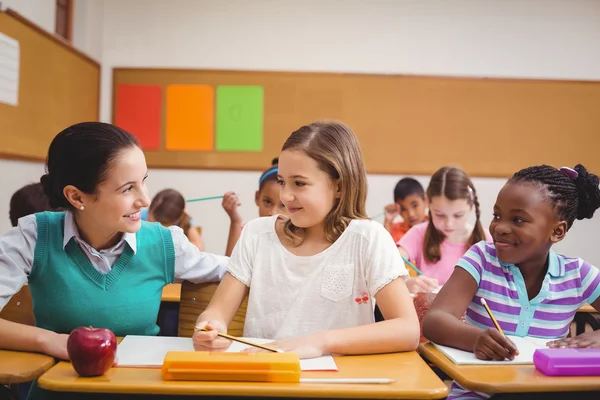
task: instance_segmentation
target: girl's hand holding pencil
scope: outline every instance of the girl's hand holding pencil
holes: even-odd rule
[[[415,294],[421,292],[430,293],[434,293],[439,289],[439,285],[437,279],[427,277],[422,275],[416,277],[410,278],[405,282],[408,289],[411,293]]]
[[[220,329],[216,328],[219,326],[223,327],[222,323],[218,321],[203,321],[195,325],[193,340],[195,351],[224,351],[228,349],[231,344],[231,341],[234,341],[245,344],[254,349],[259,349],[263,351],[282,353],[284,351],[271,346],[271,344],[265,345],[266,344],[255,343],[244,338],[239,338],[226,334],[226,329]]]
[[[408,260],[401,254],[401,257],[406,266],[413,270],[417,275],[418,277],[410,278],[405,282],[409,291],[413,294],[421,292],[431,293],[439,290],[439,285],[437,279],[429,278],[424,275],[415,265]]]
[[[509,339],[503,335],[495,328],[491,328],[484,330],[477,336],[472,353],[479,359],[484,360],[491,360],[502,361],[506,359],[513,360],[515,356],[519,354],[516,345]]]
[[[496,328],[490,328],[481,332],[476,339],[473,352],[478,359],[502,361],[506,359],[513,360],[515,356],[519,354],[517,347],[511,340],[506,337],[502,329],[485,300],[481,297],[480,302],[486,311]]]
[[[193,339],[194,349],[197,351],[225,351],[230,346],[231,341],[222,337],[218,337],[219,333],[226,333],[227,329],[221,322],[216,320],[214,321],[203,321],[196,324],[194,331]]]

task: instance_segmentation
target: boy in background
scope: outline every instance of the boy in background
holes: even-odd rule
[[[423,186],[416,180],[412,178],[403,178],[397,184],[394,189],[394,203],[390,204],[385,207],[384,227],[392,236],[393,240],[397,243],[411,227],[428,220],[426,212],[427,203]],[[393,222],[398,216],[402,217],[403,221]]]

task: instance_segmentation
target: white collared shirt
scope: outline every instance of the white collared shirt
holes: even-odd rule
[[[37,237],[37,224],[35,215],[29,215],[19,219],[18,225],[0,237],[0,310],[6,305],[12,296],[18,292],[27,282],[32,268]],[[175,269],[174,274],[176,283],[186,280],[196,283],[220,281],[224,275],[229,257],[202,252],[188,240],[181,228],[173,226],[168,228],[171,232],[175,253]],[[136,233],[124,233],[119,243],[109,249],[96,250],[81,238],[72,213],[66,211],[63,242],[63,248],[73,239],[78,243],[96,270],[104,274],[109,273],[112,267],[124,250],[128,245],[135,254],[137,250]]]

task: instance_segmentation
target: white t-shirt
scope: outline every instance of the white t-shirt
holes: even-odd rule
[[[400,276],[406,276],[407,272],[396,246],[391,237],[381,224],[370,220],[353,220],[344,232],[329,248],[314,256],[296,256],[286,249],[280,241],[275,230],[276,216],[259,218],[246,224],[230,259],[227,270],[239,281],[250,288],[244,331],[244,337],[275,339],[284,339],[302,336],[325,330],[347,328],[373,323],[374,295],[383,287]]]

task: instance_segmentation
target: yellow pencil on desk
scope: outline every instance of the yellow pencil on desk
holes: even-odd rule
[[[265,345],[259,344],[236,337],[229,335],[221,333],[217,333],[218,336],[223,338],[241,343],[251,346],[259,348],[265,350],[278,353],[283,353],[283,351],[279,349],[275,349]],[[200,328],[199,330],[207,332],[211,331],[205,328]]]
[[[482,305],[483,305],[491,319],[495,326],[498,331],[506,338],[506,336],[500,326],[493,314],[491,310],[487,304],[484,298],[481,298],[480,301]]]

